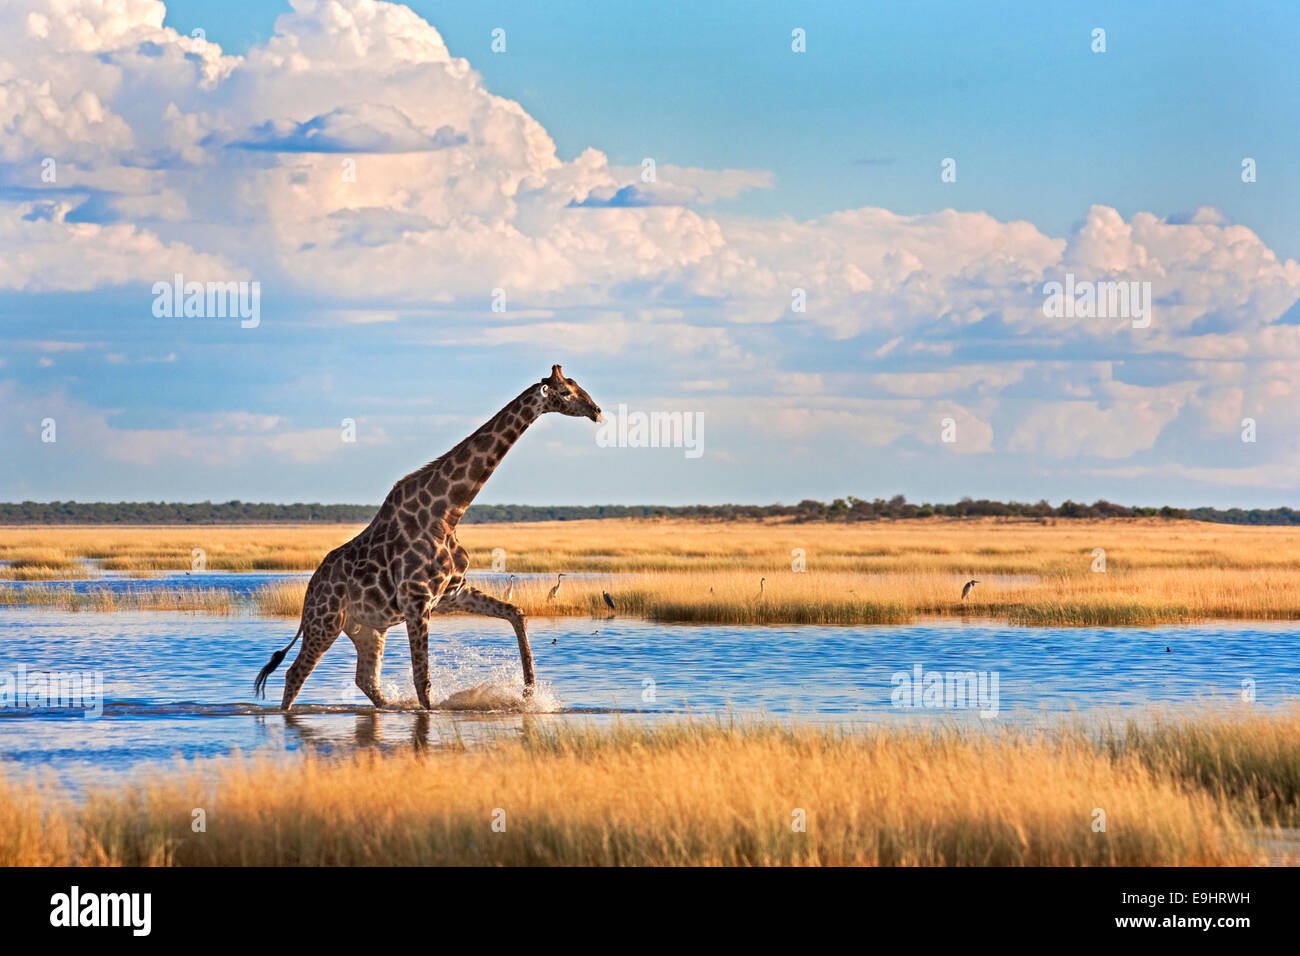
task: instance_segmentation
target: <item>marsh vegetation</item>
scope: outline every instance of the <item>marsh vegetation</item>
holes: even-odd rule
[[[471,553],[471,569],[490,569],[495,549],[503,549],[509,571],[523,575],[565,571],[596,576],[569,578],[557,600],[547,600],[550,581],[522,578],[513,599],[530,616],[607,614],[601,591],[612,590],[618,612],[668,622],[747,624],[895,624],[929,616],[973,616],[1026,625],[1079,626],[1172,624],[1211,619],[1282,620],[1300,619],[1300,531],[1285,527],[1243,527],[1161,519],[1081,520],[1048,524],[1022,519],[932,519],[854,524],[776,520],[720,522],[635,519],[463,526],[460,538]],[[108,570],[141,576],[188,568],[199,548],[207,571],[311,571],[328,551],[357,533],[359,525],[288,526],[0,528],[0,578],[84,578],[87,559]],[[101,598],[72,595],[66,587],[0,588],[0,603],[35,603],[75,609],[199,609],[223,612],[248,604],[187,582]],[[299,615],[303,581],[287,581],[264,587],[251,604],[257,612],[289,617]],[[966,601],[960,599],[961,583],[973,575],[982,581]]]
[[[1300,819],[1300,713],[1264,717],[1226,714],[1089,728],[1067,723],[1039,731],[970,732],[947,728],[858,731],[723,720],[591,727],[537,723],[488,747],[308,758],[291,763],[239,758],[185,764],[166,774],[76,799],[30,778],[0,778],[0,865],[787,865],[1238,865],[1270,862],[1269,842]],[[192,831],[193,808],[205,808],[206,831]]]

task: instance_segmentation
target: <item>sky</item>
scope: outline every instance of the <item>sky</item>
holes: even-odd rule
[[[479,500],[540,504],[773,502],[837,496],[1109,500],[1141,505],[1298,506],[1300,320],[1300,109],[1294,51],[1300,12],[1293,4],[1096,4],[1076,13],[1041,4],[717,4],[256,2],[0,0],[0,500],[379,501],[394,481],[456,443],[557,362],[614,417],[662,411],[694,422],[698,450],[601,441],[592,422],[547,416],[522,437]],[[158,296],[178,272],[189,282],[257,284],[257,318],[172,314]],[[1053,308],[1052,282],[1133,290],[1131,308],[1084,299]]]

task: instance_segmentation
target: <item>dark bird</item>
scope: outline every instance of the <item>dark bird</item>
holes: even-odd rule
[[[760,597],[765,596],[765,577],[760,578]]]
[[[553,638],[552,643],[553,645],[557,644],[557,639]]]
[[[964,585],[961,596],[962,600],[965,600],[974,588],[977,583],[979,583],[977,579],[972,579]]]
[[[607,591],[602,591],[603,601],[610,610],[615,610],[615,603],[613,599]]]
[[[1166,649],[1166,653],[1171,653],[1171,650],[1167,645]]]

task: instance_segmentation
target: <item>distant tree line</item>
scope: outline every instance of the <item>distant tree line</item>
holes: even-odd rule
[[[1252,525],[1300,525],[1300,511],[1285,507],[1266,509],[1214,508],[1128,507],[1100,499],[1090,505],[1067,500],[1057,507],[1043,499],[1035,504],[964,498],[953,504],[911,503],[901,494],[888,499],[838,498],[826,503],[808,498],[796,504],[749,505],[737,504],[676,506],[641,505],[549,506],[475,504],[462,519],[466,523],[479,523],[643,517],[684,517],[720,521],[784,516],[799,521],[855,522],[899,518],[947,517],[1098,518],[1131,517],[1187,518],[1200,521]],[[370,521],[378,505],[300,503],[286,504],[233,501],[219,503],[109,502],[43,502],[0,503],[0,524],[227,524],[250,523],[357,523]]]
[[[235,500],[221,503],[115,502],[41,502],[0,503],[0,524],[204,524],[338,522],[368,522],[378,509],[376,505],[346,505],[253,503]]]

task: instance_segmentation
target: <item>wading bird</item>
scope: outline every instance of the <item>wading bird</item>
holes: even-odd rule
[[[615,610],[615,603],[614,601],[607,591],[602,591],[602,594],[604,602],[610,610]]]
[[[765,577],[760,579],[760,597],[765,597]]]
[[[509,603],[512,599],[515,579],[515,575],[511,575],[508,584],[503,600]]]
[[[561,573],[557,575],[557,583],[549,591],[547,598],[548,602],[553,601],[557,596],[561,586],[562,579],[565,575]]]
[[[972,591],[977,583],[979,583],[977,579],[972,579],[967,582],[963,588],[961,596],[962,600],[965,600]]]

